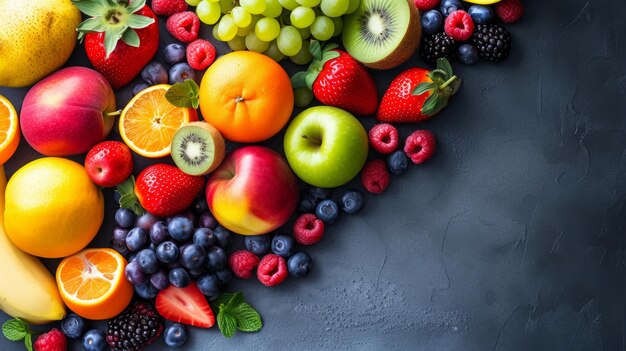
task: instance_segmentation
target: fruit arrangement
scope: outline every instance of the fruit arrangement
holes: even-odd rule
[[[20,143],[20,128],[26,142],[43,157],[22,166],[7,180],[0,165],[0,292],[0,309],[15,318],[3,323],[4,336],[38,350],[67,350],[69,344],[80,343],[86,351],[137,350],[160,340],[171,347],[182,347],[190,337],[188,327],[211,328],[216,325],[225,337],[262,329],[261,315],[245,301],[242,293],[227,290],[232,279],[255,279],[266,288],[309,275],[316,259],[305,250],[321,241],[341,217],[357,214],[372,195],[384,193],[395,178],[431,159],[437,150],[437,139],[431,131],[415,127],[405,136],[396,126],[423,122],[441,113],[462,85],[449,60],[472,64],[478,60],[501,61],[509,55],[512,38],[501,23],[516,22],[524,12],[519,0],[506,0],[468,6],[455,0],[156,0],[75,0],[57,5],[60,14],[84,13],[86,20],[71,22],[93,68],[66,67],[52,59],[22,81],[0,68],[0,86],[31,85],[18,113],[10,101],[0,95],[0,163],[8,162]],[[399,73],[379,98],[372,70],[390,69],[405,63],[415,66]],[[278,62],[285,57],[309,68],[290,76]],[[213,31],[213,39],[227,42],[232,53],[219,53],[209,39],[202,37],[203,29]],[[38,258],[60,258],[53,276]],[[118,91],[133,82],[133,98],[121,102]],[[49,324],[50,330],[35,337],[28,324]],[[105,215],[105,193],[119,206],[113,214]],[[110,247],[92,247],[95,236],[105,235]],[[113,232],[101,233],[102,222],[113,217]],[[90,328],[90,320],[106,320],[106,330]],[[418,51],[430,67],[421,67],[412,61]],[[167,30],[175,41],[162,43],[161,27]],[[274,140],[279,147],[256,145]],[[12,55],[26,55],[20,47]],[[306,108],[316,98],[318,106]]]

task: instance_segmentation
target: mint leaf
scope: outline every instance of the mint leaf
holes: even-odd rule
[[[261,318],[258,312],[250,305],[246,303],[241,303],[233,308],[230,312],[235,318],[237,322],[237,329],[246,332],[256,332],[262,328],[262,323]]]
[[[229,338],[233,336],[236,331],[237,325],[237,320],[232,316],[226,312],[221,309],[220,310],[217,317],[218,326],[221,332],[225,337]]]
[[[244,295],[240,292],[236,292],[226,306],[227,309],[231,310],[234,308],[235,308],[243,303],[244,303],[243,296]]]
[[[131,176],[121,184],[117,185],[116,190],[120,195],[119,204],[120,207],[129,209],[134,212],[138,216],[144,215],[145,211],[141,206],[137,197],[134,191],[135,185],[135,181],[133,176]]]
[[[2,326],[2,332],[6,338],[12,341],[18,341],[25,338],[30,332],[27,323],[19,319],[12,319],[5,322]]]
[[[183,82],[175,84],[169,88],[165,95],[165,97],[169,102],[175,106],[179,107],[188,108],[198,108],[199,104],[199,89],[196,83],[192,79],[188,79]]]
[[[227,307],[228,303],[232,300],[236,293],[232,293],[224,292],[226,293],[221,293],[218,297],[211,301],[211,305],[212,304],[218,308],[222,305]]]
[[[28,351],[33,351],[32,338],[31,334],[29,333],[25,335],[24,342],[25,346]]]

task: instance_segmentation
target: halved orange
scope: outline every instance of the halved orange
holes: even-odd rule
[[[4,164],[14,153],[18,146],[20,138],[18,118],[17,112],[10,101],[0,94],[0,164]]]
[[[119,129],[121,137],[128,146],[139,155],[150,158],[156,158],[170,155],[170,147],[174,133],[185,123],[198,120],[196,110],[192,108],[184,108],[176,107],[166,100],[165,94],[171,85],[159,84],[145,89],[137,94],[124,108],[119,119]]]
[[[58,266],[56,272],[56,279],[61,297],[68,308],[82,317],[94,320],[100,320],[112,318],[122,312],[129,304],[133,296],[134,289],[132,285],[125,277],[124,271],[126,266],[126,259],[115,250],[107,248],[90,248],[65,258]]]

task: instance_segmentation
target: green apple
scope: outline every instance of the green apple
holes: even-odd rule
[[[338,108],[327,106],[316,106],[302,112],[294,118],[288,127],[284,139],[284,146],[285,154],[289,164],[298,177],[305,182],[314,186],[329,188],[340,186],[350,181],[359,173],[366,161],[368,153],[368,136],[362,124],[350,113]]]

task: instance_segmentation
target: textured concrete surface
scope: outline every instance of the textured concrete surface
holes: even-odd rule
[[[626,348],[625,210],[626,204],[626,44],[626,4],[620,0],[558,1],[525,1],[528,13],[520,23],[508,26],[515,40],[511,58],[499,65],[482,63],[472,68],[454,64],[465,83],[449,107],[431,122],[400,127],[403,138],[417,128],[428,128],[436,133],[440,148],[434,159],[420,167],[412,167],[404,177],[394,177],[389,189],[380,196],[368,196],[365,210],[356,216],[344,216],[328,230],[325,241],[308,250],[316,262],[311,276],[301,281],[291,279],[278,288],[267,289],[255,281],[237,282],[230,287],[242,291],[264,318],[265,327],[257,334],[239,334],[230,340],[222,337],[217,330],[194,330],[185,350],[294,350],[508,350],[622,350]],[[9,174],[29,160],[39,156],[23,141],[18,154],[5,165]],[[105,245],[112,229],[113,213],[112,193],[106,192],[108,209],[106,223],[94,245]],[[393,71],[375,73],[381,94],[397,72],[423,62],[417,58]],[[19,107],[25,90],[0,89]],[[0,339],[1,350],[21,350],[23,345]],[[86,62],[79,49],[70,64]],[[167,350],[162,342],[148,350]],[[120,103],[129,97],[126,91],[120,95]],[[280,146],[279,137],[267,144]],[[369,126],[374,122],[368,117],[363,123]]]

